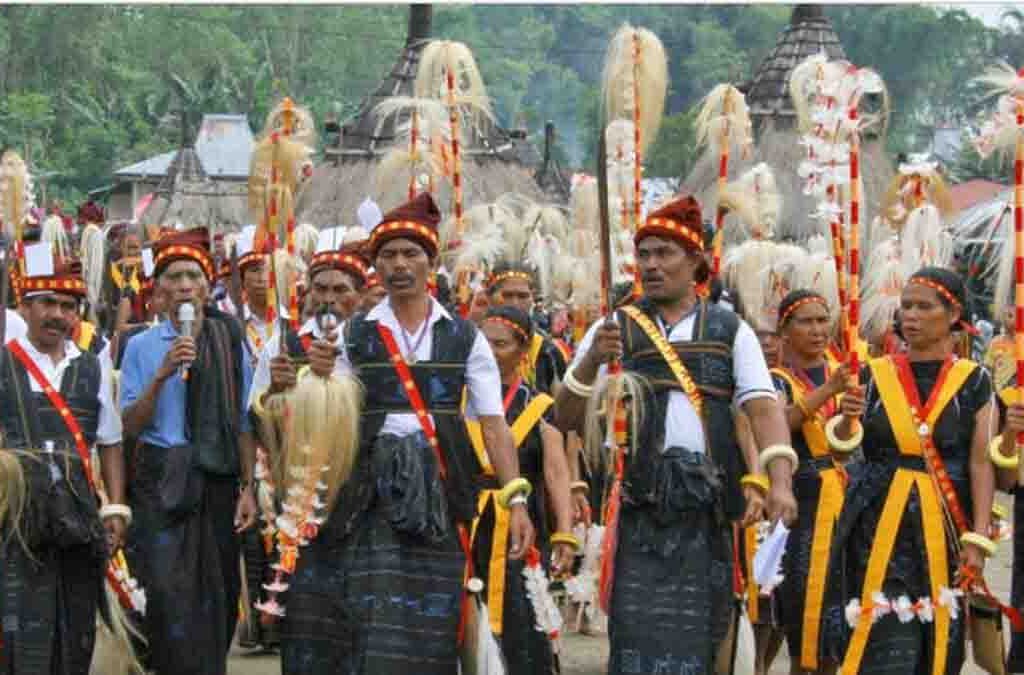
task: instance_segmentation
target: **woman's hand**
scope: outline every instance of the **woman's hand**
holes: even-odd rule
[[[865,394],[864,385],[848,388],[842,398],[841,405],[841,412],[844,417],[851,418],[860,418],[863,414],[865,410]]]
[[[747,527],[756,523],[764,519],[765,507],[765,495],[756,487],[749,485],[743,488],[743,493],[746,505],[745,513],[740,523],[742,527]]]
[[[985,561],[985,554],[976,546],[972,544],[967,544],[961,547],[960,560],[962,566],[968,567],[980,574],[984,571]]]
[[[1024,403],[1017,403],[1008,406],[1006,411],[1004,431],[1013,434],[1024,432]]]
[[[568,577],[571,573],[575,555],[575,548],[569,544],[563,543],[557,543],[552,546],[551,563],[551,574],[552,580],[560,580]]]
[[[844,393],[849,388],[850,382],[850,369],[849,364],[844,363],[839,366],[829,377],[823,386],[830,396],[835,396]]]

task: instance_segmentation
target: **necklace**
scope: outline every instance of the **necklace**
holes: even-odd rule
[[[418,362],[417,351],[422,343],[428,330],[433,309],[432,301],[429,305],[427,315],[418,331],[418,336],[412,344],[412,338],[401,324],[402,323],[398,322],[406,349],[405,361],[411,366]]]

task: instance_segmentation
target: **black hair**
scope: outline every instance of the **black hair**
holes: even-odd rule
[[[536,278],[534,270],[520,263],[505,261],[498,261],[492,270],[491,277],[495,278],[507,273],[515,273],[524,274],[529,276],[529,284],[532,292],[536,293]],[[502,280],[487,287],[487,295],[490,297],[496,294],[501,288],[505,280]]]
[[[819,299],[827,305],[824,296],[816,291],[808,289],[796,289],[789,292],[781,301],[778,309],[779,329],[784,327],[791,317],[789,313],[791,308],[797,303],[810,298]]]
[[[523,333],[514,332],[517,339],[522,345],[526,345],[529,341],[533,333],[533,323],[530,317],[524,312],[516,307],[508,306],[499,306],[490,308],[485,315],[485,320],[488,318],[499,318],[510,322],[520,329]]]

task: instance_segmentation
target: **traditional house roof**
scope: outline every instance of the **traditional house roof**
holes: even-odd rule
[[[247,180],[249,172],[249,161],[255,141],[246,115],[237,114],[205,114],[195,139],[193,154],[201,170],[207,176],[217,179]],[[179,151],[169,151],[119,169],[114,174],[115,180],[147,179],[160,179],[166,177]]]
[[[803,60],[824,50],[831,59],[845,58],[845,53],[830,22],[819,5],[798,5],[792,12],[790,24],[780,35],[776,46],[760,65],[751,81],[744,87],[757,139],[756,146],[750,157],[730,156],[729,175],[732,180],[759,162],[767,163],[773,171],[782,200],[782,208],[776,231],[778,237],[802,240],[816,233],[825,234],[822,223],[813,216],[817,203],[814,197],[804,194],[804,183],[796,171],[806,155],[795,122],[795,112],[789,94],[789,78],[794,67]],[[866,241],[871,241],[870,228],[895,170],[884,148],[884,139],[872,136],[864,139],[861,148],[861,171],[864,187],[861,221]],[[709,213],[717,202],[718,158],[705,153],[682,183],[683,190],[696,196]],[[738,243],[730,236],[742,229],[730,226],[733,216],[726,217],[726,243]]]
[[[357,206],[368,196],[374,197],[385,210],[392,206],[386,197],[376,194],[374,182],[377,163],[396,141],[396,127],[406,118],[398,115],[391,116],[379,127],[371,111],[389,97],[413,95],[413,86],[422,51],[431,38],[432,9],[430,5],[414,4],[410,8],[407,38],[395,64],[379,85],[362,101],[355,116],[343,125],[334,144],[323,149],[324,162],[315,167],[312,177],[299,196],[297,204],[298,220],[324,227],[354,223]],[[541,157],[522,132],[508,130],[493,122],[485,122],[468,131],[462,147],[464,203],[468,206],[493,201],[505,193],[515,192],[537,202],[552,201],[552,194],[542,189],[534,179],[534,173],[541,168]],[[439,195],[439,203],[445,203],[445,195]]]
[[[795,119],[795,112],[789,93],[789,77],[796,65],[813,55],[825,51],[830,60],[845,59],[845,53],[830,20],[826,17],[820,5],[797,5],[792,12],[790,23],[780,36],[773,51],[763,61],[752,79],[744,88],[755,129],[760,127],[760,122],[766,117]]]

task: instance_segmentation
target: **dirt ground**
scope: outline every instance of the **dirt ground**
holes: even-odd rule
[[[561,652],[563,675],[604,675],[607,656],[607,639],[603,636],[584,636],[576,634],[568,634],[563,638]],[[279,660],[276,655],[259,655],[247,654],[236,649],[233,653],[229,663],[229,675],[281,675]],[[998,557],[989,562],[986,571],[986,576],[993,592],[1002,599],[1008,600],[1011,581],[1011,547],[1007,541],[1000,546]],[[789,669],[789,661],[784,647],[773,665],[770,675],[785,675]],[[960,675],[985,675],[982,671],[969,662]],[[999,501],[1003,502],[1012,514],[1012,501],[1004,495],[1000,495]]]

